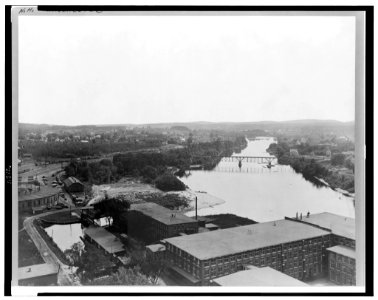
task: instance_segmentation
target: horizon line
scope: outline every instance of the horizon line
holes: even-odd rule
[[[335,122],[344,123],[352,123],[356,120],[342,121],[335,119],[291,119],[289,120],[285,120],[275,121],[271,120],[249,121],[191,121],[176,121],[164,122],[142,123],[109,123],[87,124],[78,124],[74,125],[62,124],[40,123],[22,122],[18,122],[18,124],[40,125],[55,126],[75,127],[84,126],[122,126],[131,125],[135,126],[150,125],[156,125],[173,124],[177,123],[184,124],[204,123],[215,124],[237,124],[260,123],[286,123],[290,122],[311,121]]]

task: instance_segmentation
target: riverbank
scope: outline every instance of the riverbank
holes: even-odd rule
[[[347,191],[340,188],[335,187],[331,186],[328,182],[327,183],[324,179],[314,176],[314,178],[324,185],[344,195],[344,196],[351,197],[355,197],[355,194]]]
[[[183,198],[187,199],[188,203],[188,207],[183,210],[185,212],[194,211],[196,207],[196,196],[197,198],[197,208],[198,210],[206,208],[210,208],[217,205],[224,204],[225,200],[219,198],[205,192],[199,191],[194,191],[188,188],[184,191],[174,192],[169,192],[167,193],[171,194],[183,197]]]
[[[225,200],[219,198],[202,191],[194,191],[188,188],[184,191],[179,191],[163,192],[153,186],[153,185],[145,183],[135,178],[124,178],[116,183],[103,185],[93,186],[94,197],[88,204],[90,205],[98,202],[105,198],[105,194],[110,198],[115,198],[120,197],[126,199],[131,203],[148,202],[153,202],[170,209],[178,210],[184,212],[193,211],[195,208],[195,201],[197,196],[197,208],[200,209],[211,207],[225,203]]]
[[[266,151],[270,154],[276,156],[279,164],[284,165],[290,165],[296,172],[301,174],[307,180],[316,185],[328,186],[334,190],[341,190],[348,196],[352,196],[354,193],[354,173],[350,170],[348,171],[343,167],[334,166],[327,161],[317,161],[306,156],[298,155],[290,155],[290,147],[286,144],[282,144],[271,144]]]

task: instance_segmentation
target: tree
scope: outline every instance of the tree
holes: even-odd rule
[[[111,198],[113,199],[107,199],[95,204],[93,209],[100,210],[104,215],[109,216],[113,219],[113,224],[119,224],[121,220],[121,216],[130,208],[130,203],[125,199]]]
[[[150,181],[154,180],[158,176],[157,171],[155,168],[149,165],[147,166],[145,166],[141,171],[142,176],[146,179]]]
[[[186,188],[185,184],[173,175],[171,174],[165,174],[158,177],[155,182],[157,188],[163,191],[182,191],[186,189]]]
[[[141,268],[138,266],[134,266],[136,267],[130,268],[120,267],[116,273],[114,273],[108,277],[104,278],[91,280],[88,284],[91,285],[140,285],[138,286],[147,285],[154,285],[154,283],[141,273]]]
[[[337,153],[337,154],[332,155],[331,160],[331,164],[334,165],[343,165],[345,160],[345,155],[341,153]]]
[[[167,268],[168,264],[167,260],[161,259],[157,259],[151,260],[153,259],[147,259],[146,261],[145,259],[141,265],[141,269],[146,276],[148,276],[149,280],[153,283],[151,284],[157,284],[159,278],[162,273],[164,273]]]

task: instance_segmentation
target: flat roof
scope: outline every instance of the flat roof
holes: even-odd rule
[[[165,241],[183,250],[201,260],[224,256],[247,251],[290,242],[328,235],[330,232],[305,224],[288,220],[277,220],[268,222],[217,230],[184,236],[165,239]]]
[[[164,224],[168,225],[186,223],[197,223],[197,221],[191,218],[180,213],[177,213],[171,210],[152,202],[147,202],[145,203],[141,203],[131,204],[130,210],[138,211]],[[171,216],[174,215],[174,217]]]
[[[58,269],[56,265],[44,263],[45,264],[38,264],[24,267],[18,268],[18,280],[22,280],[27,279],[44,276],[50,275],[58,273]]]
[[[355,249],[341,245],[336,245],[338,246],[334,246],[326,249],[329,251],[332,252],[355,259],[356,253]]]
[[[259,268],[254,266],[253,268],[246,270],[241,271],[214,279],[212,280],[221,286],[308,286],[307,284],[292,277],[269,267],[265,267]]]
[[[155,252],[165,251],[166,249],[166,247],[164,245],[160,244],[153,244],[151,245],[146,246],[146,249],[147,247],[150,251]]]
[[[355,240],[355,219],[339,215],[334,214],[327,212],[322,212],[324,213],[312,214],[308,217],[304,216],[301,221],[304,222],[320,226],[324,228],[330,229],[334,234],[345,237]]]
[[[205,228],[219,228],[219,226],[215,224],[211,223],[207,223],[206,225],[205,223]]]
[[[125,250],[123,244],[116,236],[109,232],[105,229],[101,227],[93,226],[87,227],[89,228],[84,229],[84,234],[89,236],[92,239],[99,245],[109,253],[112,253],[110,254],[121,252]]]
[[[28,191],[26,194],[22,193],[19,195],[18,196],[18,201],[24,201],[38,199],[56,195],[57,194],[61,191],[60,190],[57,186],[56,188],[49,186],[44,186],[42,185],[41,184],[39,192],[38,190],[33,190],[31,194]]]

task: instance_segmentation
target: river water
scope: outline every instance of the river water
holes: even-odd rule
[[[225,200],[225,203],[211,207],[200,209],[197,215],[205,215],[227,213],[249,218],[258,222],[270,221],[284,218],[286,216],[294,217],[296,213],[300,214],[328,212],[354,218],[355,214],[353,199],[324,186],[318,187],[303,178],[301,174],[297,174],[290,166],[278,165],[276,158],[273,162],[274,168],[267,168],[266,163],[248,162],[243,161],[240,169],[237,162],[231,162],[224,159],[211,171],[195,170],[187,177],[179,178],[194,191],[203,191]],[[235,156],[271,156],[266,151],[270,144],[276,141],[272,138],[259,138],[255,140],[249,140],[246,148]],[[192,217],[195,212],[191,211],[186,214]]]

